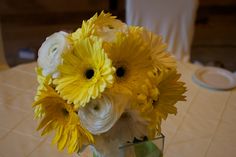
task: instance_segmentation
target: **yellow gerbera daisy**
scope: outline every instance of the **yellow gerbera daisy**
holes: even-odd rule
[[[152,52],[151,51],[152,62],[155,67],[159,69],[159,70],[164,68],[167,69],[172,69],[176,68],[176,62],[174,58],[175,57],[172,57],[170,53],[167,52],[167,44],[166,44],[162,41],[162,37],[159,35],[157,35],[147,30],[142,27],[132,26],[130,26],[129,29],[130,32],[140,35],[140,36],[144,41],[148,43],[148,45]]]
[[[183,95],[186,91],[186,87],[185,87],[183,82],[179,81],[179,79],[181,75],[176,72],[178,71],[174,70],[170,70],[172,71],[165,70],[164,72],[163,70],[162,78],[156,82],[160,82],[158,86],[159,92],[158,100],[153,102],[153,109],[150,113],[146,113],[149,118],[151,118],[150,125],[149,129],[150,129],[152,135],[155,135],[156,129],[157,127],[159,134],[161,131],[161,123],[162,119],[166,119],[169,113],[170,114],[177,114],[177,109],[174,105],[179,101],[185,101],[185,96]]]
[[[138,94],[139,90],[145,86],[145,81],[149,79],[148,74],[148,72],[153,70],[153,67],[151,63],[151,57],[150,59],[151,51],[143,40],[139,38],[139,36],[134,33],[127,33],[129,34],[122,33],[118,33],[116,39],[113,43],[107,44],[106,47],[105,47],[109,57],[113,62],[114,67],[115,65],[116,71],[115,76],[116,80],[112,89],[112,90],[119,91],[128,91],[133,95],[134,95]]]
[[[42,136],[47,134],[53,130],[55,130],[55,137],[54,135],[53,143],[57,143],[57,146],[59,150],[63,150],[67,145],[68,148],[68,152],[71,153],[76,152],[81,148],[83,144],[92,143],[94,142],[93,136],[84,128],[81,126],[79,118],[72,105],[71,104],[67,104],[66,101],[61,98],[54,90],[54,89],[47,85],[46,84],[44,89],[42,89],[41,94],[36,102],[34,102],[33,106],[38,106],[38,105],[42,106],[43,109],[45,113],[44,114],[43,118],[38,127],[37,130],[43,129],[42,133],[41,134]]]
[[[102,41],[95,37],[91,38],[92,37],[79,41],[78,44],[74,47],[74,51],[71,53],[67,53],[63,54],[63,64],[58,67],[58,69],[61,75],[53,81],[56,85],[56,90],[58,90],[60,94],[64,99],[74,103],[76,109],[81,106],[85,106],[89,102],[91,98],[94,99],[100,96],[101,94],[107,87],[111,87],[113,83],[113,75],[115,70],[112,66],[111,60],[107,56],[102,47]]]
[[[71,38],[75,41],[88,37],[92,35],[97,36],[101,38],[105,41],[113,41],[117,32],[126,32],[127,30],[127,25],[116,18],[116,16],[113,16],[109,13],[105,13],[102,11],[99,16],[97,13],[91,18],[87,21],[83,21],[82,26],[82,27],[78,29],[73,33],[71,34]]]

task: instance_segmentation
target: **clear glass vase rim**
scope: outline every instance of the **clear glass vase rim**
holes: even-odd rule
[[[128,143],[119,147],[119,149],[121,149],[136,145],[143,143],[145,143],[149,141],[154,141],[159,139],[163,139],[164,140],[165,136],[161,133],[157,135],[158,136],[153,139],[141,142],[135,143]],[[164,142],[165,141],[163,141],[163,142]]]

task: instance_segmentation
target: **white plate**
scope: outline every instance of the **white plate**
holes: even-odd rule
[[[204,87],[209,88],[221,90],[225,90],[234,88],[236,85],[236,80],[235,76],[231,72],[221,68],[213,67],[204,67],[197,70],[196,71],[193,76],[193,80],[198,84]]]

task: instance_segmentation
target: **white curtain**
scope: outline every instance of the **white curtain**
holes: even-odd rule
[[[126,21],[128,25],[132,25],[143,26],[155,33],[161,35],[166,43],[168,43],[168,51],[176,57],[176,59],[187,62],[190,58],[190,52],[192,40],[194,29],[194,25],[196,13],[198,5],[198,0],[126,0]]]

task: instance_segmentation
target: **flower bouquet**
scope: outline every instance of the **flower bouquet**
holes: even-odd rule
[[[39,49],[38,55],[37,78],[39,84],[33,105],[35,113],[35,118],[40,120],[37,130],[42,130],[41,136],[54,132],[54,136],[52,143],[56,144],[59,150],[67,149],[69,153],[80,152],[86,147],[90,147],[93,151],[94,156],[105,157],[111,157],[119,156],[119,148],[128,143],[140,141],[151,140],[161,133],[161,122],[167,118],[168,114],[176,114],[177,110],[174,105],[179,101],[185,101],[184,93],[186,89],[183,82],[179,81],[180,76],[177,72],[175,59],[166,51],[167,45],[163,43],[161,37],[152,33],[144,28],[135,26],[128,26],[108,13],[101,12],[100,15],[96,14],[87,21],[83,21],[82,26],[72,33],[61,32],[57,32],[48,37]]]

